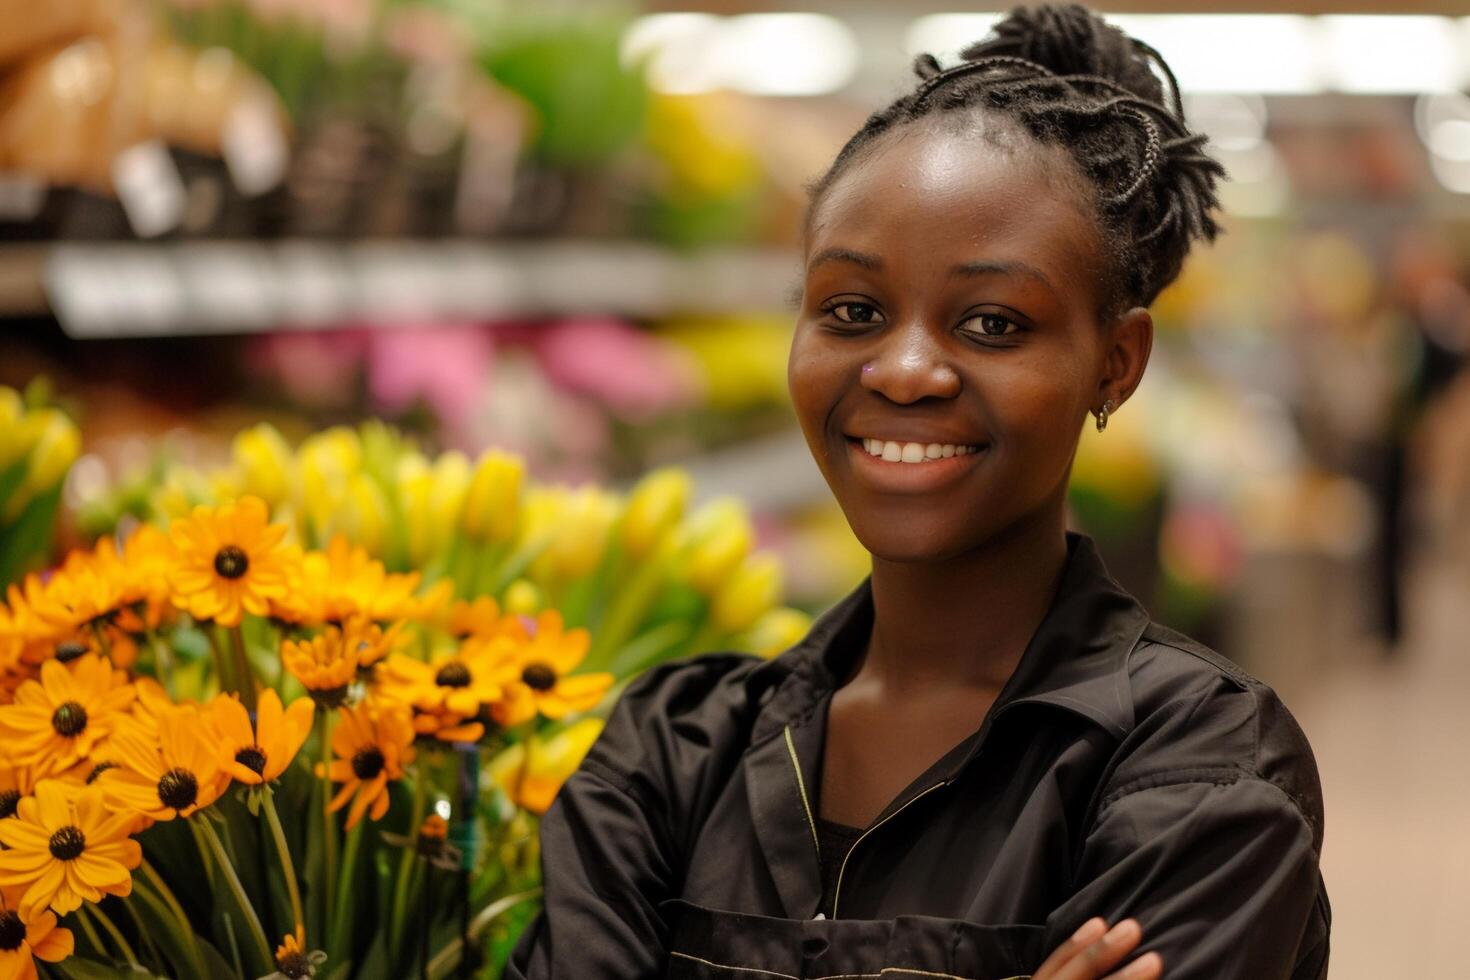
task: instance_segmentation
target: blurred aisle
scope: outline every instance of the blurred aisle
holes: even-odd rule
[[[1384,977],[1466,977],[1463,951],[1465,924],[1470,918],[1470,835],[1466,831],[1466,814],[1470,812],[1470,768],[1465,763],[1470,727],[1465,698],[1470,689],[1470,660],[1465,639],[1470,633],[1470,566],[1462,554],[1423,559],[1406,580],[1407,632],[1402,650],[1392,663],[1368,657],[1324,677],[1315,688],[1298,692],[1291,706],[1314,745],[1323,778],[1327,819],[1323,861],[1334,913],[1331,980],[1377,980]]]

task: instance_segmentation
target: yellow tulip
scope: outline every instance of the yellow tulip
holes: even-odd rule
[[[409,561],[416,566],[423,566],[434,547],[433,528],[433,475],[427,471],[416,471],[416,467],[408,466],[405,475],[400,477],[398,492],[400,511],[404,524],[405,540]]]
[[[682,520],[692,488],[692,482],[687,472],[681,469],[670,467],[653,471],[640,480],[630,494],[623,518],[621,539],[624,546],[634,558],[643,558],[652,552],[662,537]]]
[[[525,463],[519,457],[497,450],[487,450],[478,460],[465,499],[461,525],[466,534],[473,538],[498,542],[509,540],[515,533],[520,517],[522,487],[525,475]]]
[[[706,596],[714,596],[750,552],[754,534],[745,506],[736,498],[720,498],[705,505],[691,517],[686,528],[689,544],[684,567],[685,575],[691,585]]]
[[[713,598],[710,617],[718,628],[727,633],[735,633],[749,628],[779,601],[783,585],[781,563],[774,554],[756,554],[745,562],[727,579]]]
[[[542,814],[549,808],[561,786],[577,768],[602,731],[603,721],[598,718],[588,718],[577,722],[545,741],[532,739],[520,742],[506,749],[492,760],[489,767],[491,777],[515,804],[533,813]]]
[[[467,458],[460,452],[450,451],[442,454],[434,462],[431,468],[430,534],[433,548],[436,552],[444,549],[458,528],[471,478],[471,469]]]
[[[811,617],[803,611],[787,607],[779,607],[768,611],[760,616],[742,638],[741,647],[764,657],[772,657],[783,652],[802,640],[810,629],[812,622]]]
[[[506,591],[503,604],[506,612],[521,615],[533,615],[542,609],[544,598],[540,589],[533,583],[524,578],[513,581]]]
[[[563,520],[550,549],[557,575],[562,581],[571,581],[591,574],[602,560],[611,529],[620,507],[615,497],[599,487],[590,485],[575,490],[569,495]]]
[[[362,466],[362,446],[356,430],[340,425],[313,435],[303,442],[298,454],[298,461],[304,512],[317,533],[329,523],[333,512],[344,497],[351,477],[360,471]]]
[[[233,440],[232,453],[234,462],[241,475],[241,484],[244,492],[264,499],[272,509],[291,498],[294,484],[294,458],[290,447],[280,433],[270,424],[262,422],[237,434]]]
[[[21,440],[21,421],[25,413],[21,396],[12,388],[0,386],[0,469],[7,467],[24,454],[25,448]]]
[[[7,521],[16,519],[30,501],[58,485],[79,455],[81,446],[80,434],[74,423],[60,410],[50,407],[33,410],[21,418],[19,442],[23,452],[28,454],[25,474],[20,485],[6,503],[4,517]]]
[[[327,540],[340,533],[375,557],[382,557],[390,518],[388,500],[378,482],[365,472],[354,474],[349,480],[344,498],[323,531],[323,538]]]

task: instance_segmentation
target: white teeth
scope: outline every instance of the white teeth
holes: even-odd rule
[[[920,463],[938,459],[971,454],[978,452],[978,447],[965,445],[909,442],[902,443],[864,437],[862,443],[864,450],[869,454],[889,462]]]

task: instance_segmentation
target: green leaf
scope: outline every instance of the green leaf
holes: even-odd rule
[[[133,969],[124,964],[104,964],[74,956],[52,966],[53,969],[74,980],[145,980],[167,980],[141,968]]]

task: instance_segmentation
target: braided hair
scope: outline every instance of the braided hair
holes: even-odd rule
[[[1147,306],[1177,277],[1194,238],[1213,241],[1219,230],[1211,212],[1219,205],[1214,186],[1226,168],[1204,152],[1207,135],[1187,131],[1178,87],[1171,70],[1154,48],[1126,34],[1078,3],[1015,6],[987,37],[963,49],[960,63],[943,70],[932,54],[919,54],[912,68],[922,81],[913,91],[873,114],[838,154],[825,174],[809,184],[804,230],[809,233],[813,213],[829,188],[880,135],[910,122],[976,108],[1010,118],[1041,142],[1064,146],[1079,168],[1067,182],[1083,194],[1097,216],[1107,260],[1098,313],[1105,322],[1133,306]],[[1169,102],[1166,106],[1162,83],[1148,65],[1152,58],[1170,82]]]

